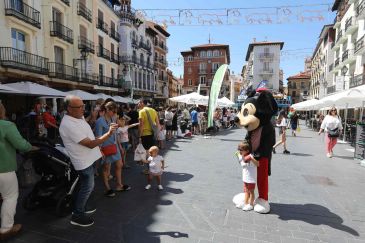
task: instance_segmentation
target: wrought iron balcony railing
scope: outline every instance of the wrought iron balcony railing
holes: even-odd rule
[[[103,19],[97,18],[96,27],[98,29],[99,29],[107,34],[108,34],[108,24],[103,21]]]
[[[69,6],[70,6],[70,1],[68,0],[61,0],[62,2]]]
[[[89,52],[94,54],[95,53],[94,42],[93,42],[89,40],[85,37],[83,36],[79,36],[78,43],[78,47],[81,51],[82,50],[86,52]]]
[[[98,47],[97,56],[98,56],[108,60],[111,60],[110,55],[110,51],[101,46]]]
[[[48,59],[40,56],[36,55],[17,49],[9,47],[0,47],[0,65],[6,67],[37,73],[42,74],[48,74]]]
[[[336,85],[331,86],[327,87],[327,94],[330,94],[336,92]]]
[[[349,87],[351,88],[356,87],[362,85],[364,85],[365,83],[364,74],[360,74],[358,75],[357,75],[351,78],[350,80]]]
[[[19,0],[5,0],[5,15],[8,16],[13,16],[40,29],[41,28],[40,17],[40,12]]]
[[[117,79],[113,77],[110,77],[99,75],[99,85],[102,86],[117,88],[119,88],[119,83]]]
[[[355,47],[355,53],[356,53],[364,47],[364,34],[357,42],[356,40]]]
[[[115,31],[115,29],[110,28],[110,37],[117,41],[118,43],[120,41],[120,37],[118,32]]]
[[[70,43],[73,44],[73,31],[69,28],[56,21],[50,21],[50,35],[53,36],[57,37]]]
[[[78,2],[77,9],[77,14],[83,17],[90,22],[92,22],[92,11],[86,7],[87,6],[80,2]]]
[[[337,67],[339,65],[340,59],[341,58],[336,58],[335,63],[335,67]]]
[[[69,80],[74,81],[78,81],[78,69],[71,66],[66,65],[59,63],[54,62],[50,62],[48,63],[49,71],[49,75],[47,76],[54,78]]]
[[[111,55],[111,60],[110,58],[111,62],[117,63],[115,64],[120,64],[119,56],[116,54],[112,52]]]
[[[363,0],[358,4],[358,6],[356,8],[356,16],[358,16],[363,13],[363,11],[365,8],[365,1]]]
[[[80,77],[80,81],[81,83],[92,84],[94,85],[99,83],[99,75],[97,74],[91,74],[81,73]]]

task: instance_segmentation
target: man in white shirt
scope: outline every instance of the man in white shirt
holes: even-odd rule
[[[72,163],[79,176],[80,188],[75,198],[73,212],[71,220],[71,224],[85,227],[93,225],[94,220],[84,214],[95,212],[95,208],[86,211],[86,204],[94,187],[94,170],[93,166],[94,162],[101,158],[102,155],[98,146],[109,138],[117,128],[118,124],[112,124],[109,129],[109,131],[102,136],[96,139],[89,125],[84,118],[84,109],[85,105],[80,97],[70,95],[65,98],[65,107],[67,113],[62,120],[60,126],[59,131],[65,147],[70,157]]]

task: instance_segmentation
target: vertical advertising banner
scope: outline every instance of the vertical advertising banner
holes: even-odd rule
[[[211,85],[208,105],[208,127],[212,127],[213,125],[213,115],[215,110],[217,106],[217,102],[220,91],[225,74],[228,67],[228,65],[226,64],[222,64],[216,72],[213,80]]]

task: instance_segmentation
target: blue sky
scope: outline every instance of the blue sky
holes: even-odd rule
[[[257,0],[253,1],[243,0],[172,0],[132,0],[132,7],[136,9],[215,9],[230,8],[254,8],[250,10],[242,10],[243,14],[260,13],[264,13],[276,11],[268,7],[291,6],[307,5],[304,7],[288,8],[292,13],[289,18],[290,23],[276,24],[247,24],[243,22],[239,25],[185,26],[168,26],[168,31],[171,35],[168,40],[169,53],[167,58],[169,62],[169,67],[173,72],[175,76],[183,75],[183,68],[180,51],[189,50],[191,46],[206,44],[210,35],[213,43],[222,44],[226,44],[230,45],[231,59],[230,69],[235,73],[240,73],[242,67],[245,63],[245,58],[248,46],[252,42],[254,37],[258,41],[281,41],[285,42],[284,47],[282,51],[288,54],[281,57],[281,67],[284,71],[284,80],[286,83],[286,78],[299,72],[304,70],[304,56],[311,56],[318,40],[319,35],[323,25],[332,23],[335,16],[336,15],[327,8],[332,6],[334,0]],[[164,15],[168,16],[175,15],[179,11],[169,10],[154,11],[146,10],[147,15]],[[310,21],[307,19],[303,22],[298,21],[297,13],[303,13],[307,16],[311,15],[322,16],[324,19]],[[307,6],[312,4],[328,4],[328,6]],[[208,10],[204,13],[214,13],[217,11],[212,10]]]

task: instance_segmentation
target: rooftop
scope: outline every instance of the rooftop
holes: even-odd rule
[[[181,55],[188,54],[192,53],[194,49],[198,49],[215,48],[224,48],[226,49],[227,57],[227,63],[230,64],[230,54],[229,45],[223,44],[210,44],[212,43],[207,44],[199,45],[191,47],[191,50],[181,51]]]
[[[308,72],[301,72],[297,74],[289,77],[288,76],[287,80],[296,79],[310,79],[311,77],[310,73]]]
[[[250,54],[253,50],[254,46],[258,46],[273,45],[280,45],[280,51],[283,48],[284,42],[271,42],[266,41],[262,42],[258,42],[250,43],[247,51],[246,57],[246,61],[250,60],[249,59]]]

